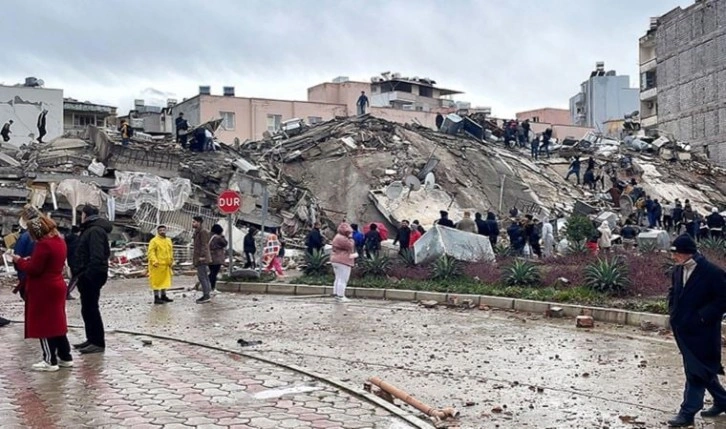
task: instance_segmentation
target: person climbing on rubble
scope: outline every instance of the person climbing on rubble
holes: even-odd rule
[[[399,255],[403,255],[407,250],[410,246],[411,236],[411,231],[408,220],[403,220],[400,225],[398,229],[396,237],[393,242],[393,245],[399,244]]]
[[[549,160],[550,156],[550,152],[549,148],[551,143],[553,132],[552,128],[548,127],[544,132],[542,135],[542,144],[541,148],[538,149],[538,153],[544,150],[545,154]]]
[[[443,125],[444,119],[443,115],[441,113],[437,113],[435,120],[436,129],[437,131],[440,130],[442,125]]]
[[[366,109],[369,105],[369,101],[367,95],[366,97],[365,91],[361,91],[361,94],[358,99],[356,104],[357,106],[357,112],[358,116],[361,116],[366,114]]]
[[[707,218],[707,224],[710,234],[711,238],[719,239],[723,237],[723,229],[726,224],[724,218],[718,211],[718,207],[713,207],[711,211]]]
[[[576,177],[577,181],[577,185],[580,185],[580,161],[579,156],[575,156],[575,157],[569,166],[569,170],[565,178],[566,181],[569,181],[569,177],[574,174]]]
[[[475,222],[471,218],[471,213],[468,211],[464,211],[462,220],[457,223],[456,228],[461,231],[468,232],[476,234],[477,232],[477,226]]]
[[[11,125],[14,123],[13,120],[10,120],[4,124],[0,133],[4,142],[8,142],[10,139],[11,130],[10,129]]]
[[[200,284],[202,292],[202,296],[196,300],[196,303],[201,304],[207,303],[211,301],[211,286],[209,278],[209,271],[208,266],[211,262],[211,258],[209,245],[210,241],[210,233],[203,228],[203,218],[200,216],[194,216],[192,221],[193,235],[193,264],[197,272],[197,278]]]
[[[324,239],[320,231],[321,226],[319,222],[315,222],[312,229],[308,235],[305,240],[306,250],[309,255],[312,255],[315,251],[320,252],[323,250],[325,243]]]
[[[171,287],[172,281],[174,261],[174,256],[173,247],[171,239],[166,236],[166,226],[161,225],[157,227],[157,234],[153,237],[149,243],[147,253],[148,263],[149,283],[154,296],[153,304],[158,305],[173,302],[167,295],[166,291]]]
[[[369,259],[377,256],[381,249],[382,238],[378,229],[377,224],[371,223],[369,227],[369,231],[365,235],[365,245],[366,255]]]
[[[122,145],[124,146],[128,146],[130,142],[130,139],[133,135],[133,130],[129,124],[126,120],[123,120],[119,128],[119,132],[121,133],[122,141]]]
[[[188,121],[183,117],[183,112],[180,112],[178,116],[175,121],[176,131],[176,137],[177,141],[183,149],[187,149],[187,142],[188,136],[187,134],[189,127]]]
[[[46,118],[48,111],[44,108],[41,113],[39,115],[37,121],[37,127],[39,135],[37,141],[42,144],[43,143],[42,138],[47,134],[46,123]]]
[[[255,235],[256,235],[258,231],[255,227],[250,227],[247,233],[244,238],[243,243],[243,251],[245,255],[246,261],[244,268],[247,269],[257,269],[256,260],[256,251],[257,251],[255,239]]]
[[[522,228],[520,224],[516,219],[512,219],[511,225],[507,228],[507,232],[509,239],[511,248],[515,256],[522,256],[524,251],[525,243],[525,239]]]
[[[447,211],[442,210],[441,212],[440,210],[440,219],[438,219],[435,223],[441,226],[449,227],[451,228],[455,228],[455,225],[453,221],[452,221],[448,218],[449,214]]]
[[[210,272],[209,275],[211,291],[212,293],[216,293],[216,286],[218,275],[226,259],[226,251],[229,243],[224,236],[224,231],[221,225],[216,224],[212,226],[211,231],[212,236],[209,243],[211,260],[209,267]]]
[[[595,191],[596,187],[595,176],[594,169],[588,167],[586,171],[583,176],[583,184],[584,186],[589,188],[591,192],[592,191]]]
[[[495,246],[496,246],[500,232],[498,223],[496,219],[496,215],[492,212],[490,210],[487,214],[487,218],[486,223],[489,234],[488,236],[493,250]]]
[[[592,156],[590,156],[587,161],[587,169],[591,169],[593,170],[595,169],[597,165],[596,162]]]
[[[330,259],[335,275],[333,295],[340,302],[344,302],[348,300],[345,296],[346,287],[351,274],[351,270],[355,263],[355,259],[359,256],[355,251],[355,245],[352,236],[352,228],[348,223],[344,222],[337,227],[337,233],[332,242],[331,256]]]

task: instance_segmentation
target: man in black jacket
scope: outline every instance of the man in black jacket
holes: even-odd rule
[[[482,214],[477,212],[475,215],[475,221],[477,228],[477,234],[489,237],[489,227],[486,221],[482,218]]]
[[[316,222],[307,237],[305,242],[307,250],[307,253],[312,255],[314,251],[322,252],[325,244],[324,239],[320,231],[320,223]]]
[[[400,244],[399,254],[403,254],[409,247],[410,243],[411,229],[410,229],[408,220],[403,220],[399,229],[398,229],[396,238],[394,240],[393,245]]]
[[[726,226],[726,222],[723,216],[719,213],[717,207],[712,207],[712,213],[706,217],[708,227],[712,238],[721,238],[722,236],[724,226]]]
[[[37,139],[39,143],[43,143],[42,138],[47,134],[47,130],[46,123],[47,123],[46,118],[48,111],[44,108],[41,113],[39,115],[37,121],[37,126],[39,135],[38,139]]]
[[[365,235],[365,244],[366,254],[369,259],[373,257],[377,256],[381,248],[382,237],[381,237],[377,224],[373,223],[369,226],[369,230]]]
[[[724,370],[721,361],[722,348],[721,323],[726,307],[726,272],[697,253],[697,245],[687,233],[675,238],[671,248],[672,256],[675,264],[672,275],[672,284],[668,296],[668,304],[671,326],[675,340],[683,358],[686,380],[684,398],[678,414],[668,422],[670,427],[688,427],[694,425],[694,417],[703,407],[705,390],[713,397],[713,405],[708,409],[701,412],[701,417],[714,417],[726,412],[726,391],[719,382],[718,375],[724,375]]]
[[[75,253],[74,262],[78,278],[78,288],[81,300],[81,312],[85,327],[86,341],[73,346],[82,354],[103,352],[105,348],[105,338],[104,329],[99,307],[100,291],[107,281],[110,250],[108,235],[114,227],[108,220],[99,217],[99,210],[95,207],[87,205],[82,208],[81,225],[81,233]]]
[[[255,236],[258,232],[256,228],[250,227],[247,234],[245,235],[243,245],[243,250],[245,254],[246,260],[244,267],[245,269],[250,268],[256,269],[256,249]]]
[[[187,134],[189,127],[187,120],[185,120],[183,116],[183,112],[180,112],[175,122],[176,128],[176,132],[177,142],[181,144],[182,148],[186,149],[188,136]]]
[[[455,225],[453,221],[448,218],[448,212],[444,210],[440,211],[440,219],[436,221],[437,224],[441,226],[447,226],[445,227],[455,228]]]
[[[488,236],[493,249],[496,246],[499,234],[500,234],[499,227],[498,223],[496,219],[496,215],[492,212],[490,210],[487,214],[487,220],[486,220]]]

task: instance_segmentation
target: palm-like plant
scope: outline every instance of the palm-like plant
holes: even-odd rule
[[[626,291],[630,284],[627,265],[620,257],[614,257],[609,259],[605,258],[601,258],[585,267],[584,274],[585,285],[595,291],[613,295],[618,295],[622,294]]]
[[[572,241],[568,243],[567,253],[577,255],[586,254],[590,252],[590,251],[586,245],[586,240],[580,240],[576,241]]]
[[[314,275],[321,276],[327,274],[329,270],[329,256],[322,251],[316,250],[312,250],[314,252],[305,254],[305,260],[304,264],[303,271],[306,275]]]
[[[437,280],[447,280],[458,277],[462,275],[462,268],[461,263],[451,256],[446,255],[442,255],[434,264],[432,268],[432,279]]]
[[[416,266],[415,255],[414,250],[412,249],[405,249],[400,253],[400,257],[404,264],[404,266],[411,268]]]
[[[702,240],[701,240],[699,244],[699,248],[714,251],[720,253],[726,253],[726,241],[720,238],[707,238]]]
[[[363,258],[360,264],[360,272],[362,276],[382,277],[387,275],[392,265],[391,259],[387,256],[380,253],[373,254],[370,258]]]
[[[650,254],[655,253],[658,249],[657,243],[654,241],[645,241],[638,244],[638,251],[642,254]]]
[[[540,272],[537,266],[529,261],[519,260],[515,260],[514,262],[503,269],[502,274],[503,280],[507,285],[516,286],[533,286],[539,284],[541,280]]]

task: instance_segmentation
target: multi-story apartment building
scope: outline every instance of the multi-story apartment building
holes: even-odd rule
[[[726,0],[699,0],[685,9],[678,7],[659,17],[651,19],[651,25],[645,36],[640,39],[641,65],[641,118],[650,118],[645,124],[651,132],[657,131],[662,134],[671,134],[677,139],[687,142],[696,150],[700,150],[717,164],[726,166]]]

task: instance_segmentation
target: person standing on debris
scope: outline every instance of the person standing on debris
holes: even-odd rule
[[[629,250],[635,246],[639,231],[633,224],[631,220],[627,220],[624,227],[621,229],[620,234],[622,238],[624,249]]]
[[[225,251],[228,246],[228,242],[224,235],[224,231],[221,225],[216,224],[211,227],[212,236],[209,243],[211,260],[209,267],[209,276],[211,292],[216,294],[216,288],[217,278],[222,266],[223,266],[226,258]],[[229,264],[233,264],[231,260]]]
[[[551,143],[553,132],[552,128],[548,128],[543,132],[542,137],[542,148],[544,151],[548,159],[550,158],[550,152],[549,148]]]
[[[464,211],[462,220],[458,222],[456,228],[461,231],[468,232],[476,234],[477,232],[477,226],[475,222],[471,218],[471,213],[468,211]]]
[[[312,229],[308,235],[305,242],[306,246],[307,253],[311,255],[315,252],[322,252],[325,245],[325,241],[321,233],[320,228],[321,226],[319,222],[315,222]]]
[[[533,159],[538,160],[540,150],[539,145],[540,147],[540,142],[538,138],[535,138],[530,142],[531,156]],[[522,140],[524,143],[524,139],[522,136]]]
[[[435,120],[436,129],[437,131],[440,130],[442,125],[443,125],[444,119],[443,115],[441,113],[437,113]]]
[[[46,127],[46,118],[48,111],[44,108],[41,113],[39,115],[37,121],[37,127],[39,134],[38,140],[37,138],[38,143],[43,143],[42,138],[47,134]]]
[[[352,231],[352,237],[354,241],[355,245],[356,251],[360,256],[361,254],[362,256],[365,242],[365,236],[359,229],[359,224],[351,224]]]
[[[367,95],[366,97],[365,91],[361,91],[361,94],[358,99],[356,105],[357,103],[357,112],[358,116],[365,115],[366,113],[366,109],[369,105],[369,101]]]
[[[542,233],[543,247],[542,249],[543,257],[546,258],[553,256],[555,249],[555,244],[554,231],[553,226],[547,218],[542,225]]]
[[[517,136],[520,146],[526,146],[527,142],[527,140],[524,127],[522,123],[517,124]]]
[[[80,228],[74,225],[69,233],[67,233],[64,237],[67,249],[67,262],[71,277],[68,284],[67,293],[67,300],[71,300],[75,299],[72,295],[73,290],[77,287],[78,277],[78,269],[75,261],[75,257],[78,246]]]
[[[510,241],[510,245],[512,250],[516,256],[522,256],[525,245],[525,240],[522,229],[520,223],[516,219],[512,219],[512,223],[507,229],[507,233]]]
[[[596,166],[596,162],[592,156],[591,155],[588,159],[587,164],[587,169],[592,169],[594,170]]]
[[[408,220],[403,220],[397,232],[396,238],[394,240],[393,245],[400,244],[399,253],[402,256],[410,246],[411,231]]]
[[[594,170],[588,167],[586,171],[583,176],[583,185],[589,188],[591,192],[592,191],[595,191],[596,186],[595,179]]]
[[[4,142],[8,142],[10,139],[11,129],[10,131],[10,126],[14,123],[13,120],[10,120],[4,124],[0,133]]]
[[[167,296],[166,291],[171,287],[173,272],[174,258],[172,241],[166,235],[166,226],[162,225],[157,227],[157,235],[150,240],[148,247],[147,256],[148,260],[149,282],[154,295],[154,305],[164,304],[174,301]]]
[[[531,128],[531,127],[529,119],[525,119],[522,123],[522,127],[524,132],[525,143],[529,143]]]
[[[498,223],[496,219],[496,215],[492,212],[490,210],[487,214],[487,218],[486,223],[487,227],[488,235],[492,248],[496,246],[500,232]]]
[[[337,233],[332,242],[331,258],[330,259],[335,274],[334,289],[333,293],[336,299],[341,302],[348,301],[345,296],[345,292],[352,268],[358,255],[355,252],[354,242],[352,238],[352,229],[350,225],[344,222],[338,226]]]
[[[381,249],[382,238],[378,229],[377,224],[373,223],[369,225],[369,230],[365,236],[365,243],[366,255],[369,259],[377,256]]]
[[[27,205],[22,212],[27,223],[28,231],[35,243],[35,248],[31,256],[23,258],[17,255],[13,255],[13,262],[27,275],[25,309],[25,338],[40,338],[43,356],[42,362],[31,365],[34,371],[53,372],[58,371],[60,367],[68,368],[73,366],[70,345],[67,336],[66,301],[66,285],[63,275],[67,255],[65,242],[58,232],[55,222],[41,213],[31,205]]]
[[[671,427],[686,427],[694,425],[694,415],[700,411],[702,417],[715,417],[726,412],[726,391],[719,382],[718,375],[724,375],[724,370],[721,362],[722,350],[721,323],[726,307],[726,273],[699,253],[695,242],[690,236],[684,234],[674,240],[671,247],[672,257],[675,264],[672,274],[672,285],[668,294],[668,306],[671,326],[676,343],[682,355],[686,381],[683,398],[678,414],[667,422]],[[713,397],[713,404],[709,409],[703,410],[705,390]]]
[[[130,142],[130,139],[133,135],[133,130],[129,124],[126,120],[123,120],[119,129],[120,134],[121,132],[122,141],[122,145],[124,146],[128,146]]]
[[[244,238],[243,243],[243,250],[245,255],[246,261],[244,268],[247,269],[251,268],[254,269],[256,268],[256,247],[255,236],[258,231],[255,227],[250,227],[247,233]]]
[[[707,218],[707,224],[712,238],[722,238],[723,229],[726,224],[723,216],[719,213],[717,208],[713,206],[712,212]]]
[[[477,230],[477,234],[489,237],[489,231],[487,222],[483,219],[483,217],[482,213],[477,212],[476,214],[475,212],[475,219],[474,221],[476,225]]]
[[[179,143],[183,149],[187,149],[187,132],[189,128],[188,122],[183,116],[183,112],[180,112],[178,116],[175,121],[177,142]]]
[[[611,249],[612,245],[612,232],[609,225],[608,221],[603,221],[598,229],[600,236],[598,240],[598,244],[599,248],[603,250],[605,253],[609,253]]]
[[[577,185],[580,185],[580,161],[579,156],[575,156],[574,160],[571,162],[569,166],[569,170],[566,176],[565,175],[565,180],[568,181],[570,176],[574,174],[576,177],[577,181]]]
[[[209,245],[210,241],[210,233],[203,228],[203,217],[194,215],[192,224],[193,232],[193,264],[197,271],[197,277],[201,286],[202,296],[195,301],[199,304],[208,303],[211,299],[211,286],[209,276],[208,266],[211,262],[211,258]]]
[[[78,272],[78,287],[81,303],[81,313],[84,321],[86,340],[82,343],[74,345],[82,354],[105,352],[105,336],[103,322],[99,307],[100,293],[108,278],[108,270],[110,255],[110,248],[108,236],[114,226],[107,220],[100,217],[98,208],[87,204],[81,210],[81,232],[75,258],[75,262]]]
[[[646,210],[646,200],[644,196],[640,196],[635,202],[636,215],[637,225],[639,226],[643,226],[643,217],[645,216]]]
[[[442,210],[441,212],[440,210],[440,218],[436,222],[438,225],[453,228],[455,228],[455,225],[453,221],[452,221],[448,218],[449,214],[447,211]]]

